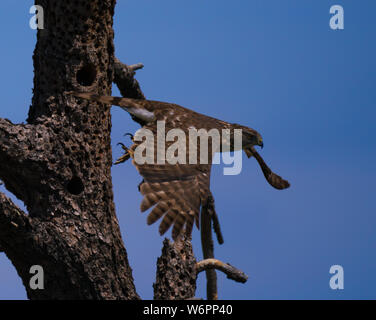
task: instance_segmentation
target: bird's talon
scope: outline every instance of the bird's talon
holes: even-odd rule
[[[126,152],[126,153],[117,160],[115,161],[114,165],[116,165],[124,162],[128,160],[130,157],[129,153]]]
[[[134,135],[130,133],[125,133],[124,136],[130,136],[130,137],[133,143],[134,141]]]
[[[125,153],[129,152],[129,148],[124,145],[124,144],[120,142],[116,145],[121,145],[122,149],[126,152]]]
[[[114,166],[115,165],[122,163],[126,161],[131,157],[133,157],[134,151],[125,146],[123,143],[120,142],[116,145],[121,145],[122,149],[125,151],[123,155],[117,160],[114,162]]]

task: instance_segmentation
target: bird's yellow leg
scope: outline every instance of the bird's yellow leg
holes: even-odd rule
[[[118,158],[114,164],[116,165],[122,163],[126,161],[131,157],[133,158],[134,154],[134,151],[128,148],[122,143],[118,143],[118,145],[122,145],[121,146],[124,151],[124,153],[119,159]]]

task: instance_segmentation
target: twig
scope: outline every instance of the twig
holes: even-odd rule
[[[248,277],[245,273],[231,265],[227,263],[223,263],[222,261],[213,258],[209,259],[203,260],[197,263],[196,266],[197,273],[199,273],[205,270],[216,269],[217,269],[223,272],[227,275],[227,278],[231,279],[237,282],[245,283],[247,281]]]
[[[210,259],[214,258],[214,248],[212,236],[211,223],[211,217],[209,213],[212,200],[212,196],[210,194],[206,202],[202,207],[201,214],[201,239],[203,254],[204,259]],[[205,270],[207,279],[207,300],[218,300],[217,285],[217,277],[216,272],[213,268]]]

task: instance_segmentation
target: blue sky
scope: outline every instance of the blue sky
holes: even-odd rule
[[[237,266],[250,276],[246,284],[234,283],[219,273],[219,297],[225,299],[375,299],[376,271],[375,193],[376,164],[376,55],[375,28],[376,2],[371,0],[354,1],[344,0],[248,0],[226,1],[118,0],[114,22],[116,54],[124,63],[144,62],[145,68],[136,74],[148,99],[177,103],[208,115],[255,128],[263,135],[265,146],[261,154],[274,171],[290,181],[291,188],[284,191],[273,190],[266,182],[254,159],[243,158],[243,170],[239,176],[224,176],[220,165],[213,167],[212,188],[225,240],[224,245],[215,247],[216,257]],[[17,1],[3,0],[0,12],[1,37],[3,42],[0,83],[2,90],[1,116],[16,122],[25,122],[31,99],[33,73],[32,54],[37,35],[29,27],[31,1]],[[144,298],[151,298],[157,258],[161,252],[163,238],[158,235],[158,225],[146,226],[146,216],[139,212],[141,197],[136,188],[141,179],[130,162],[112,168],[117,213],[138,293]],[[0,299],[25,299],[26,295],[20,279],[4,254],[0,254]],[[114,108],[112,140],[114,158],[122,153],[116,143],[123,140],[123,133],[135,131],[138,127],[125,112]],[[345,30],[332,31],[329,26],[329,7],[340,3],[345,9]],[[337,264],[344,267],[344,290],[331,290],[329,286],[329,267]],[[193,236],[194,251],[200,260],[201,256],[199,233],[195,229]],[[205,279],[203,273],[199,277],[197,296],[205,297]],[[113,94],[118,95],[118,90],[114,87]]]

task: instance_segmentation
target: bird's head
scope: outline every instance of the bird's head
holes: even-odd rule
[[[255,146],[259,146],[263,149],[263,140],[261,134],[259,133],[255,130],[251,128],[236,124],[235,125],[236,129],[241,129],[242,131],[242,149],[243,149],[249,158],[252,154],[251,150],[251,147]]]

